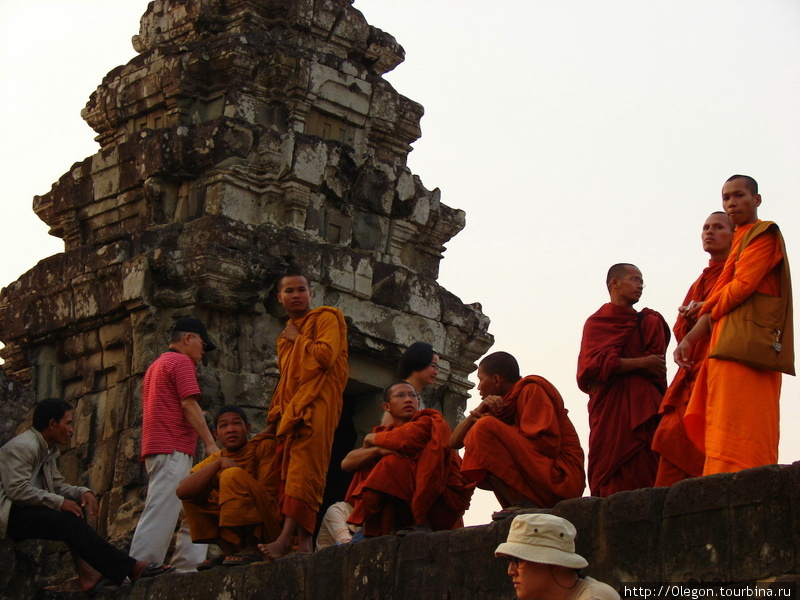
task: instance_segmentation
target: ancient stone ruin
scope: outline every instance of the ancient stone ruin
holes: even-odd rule
[[[205,408],[235,402],[252,413],[255,424],[261,423],[277,379],[275,343],[284,322],[275,298],[277,279],[289,263],[303,268],[313,282],[314,304],[341,307],[348,320],[351,368],[338,451],[344,452],[380,418],[379,390],[392,379],[398,356],[416,339],[431,342],[442,356],[438,387],[425,404],[440,409],[453,424],[464,407],[475,361],[489,348],[488,320],[477,305],[466,305],[435,282],[446,242],[465,226],[465,212],[448,207],[405,166],[413,142],[419,137],[422,106],[396,92],[382,75],[402,62],[405,52],[392,36],[369,25],[349,0],[157,0],[150,3],[132,42],[138,56],[107,74],[81,114],[97,134],[99,152],[73,165],[45,195],[34,198],[34,210],[64,242],[66,250],[39,263],[0,293],[0,338],[7,376],[33,389],[37,399],[58,395],[76,405],[76,430],[61,467],[68,480],[89,486],[100,496],[99,532],[125,548],[143,502],[143,470],[138,460],[141,415],[140,386],[146,368],[167,346],[167,331],[178,316],[202,317],[219,347],[199,370]],[[340,481],[331,482],[334,495],[343,494]]]

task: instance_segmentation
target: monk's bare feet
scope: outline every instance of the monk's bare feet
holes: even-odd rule
[[[289,543],[284,543],[279,539],[274,542],[267,544],[259,544],[258,549],[261,553],[265,561],[270,562],[286,555],[289,553]]]

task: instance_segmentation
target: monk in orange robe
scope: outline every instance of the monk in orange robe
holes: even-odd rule
[[[644,286],[641,271],[632,264],[621,263],[610,267],[606,282],[611,300],[586,320],[578,362],[577,380],[579,388],[591,396],[588,405],[590,429],[588,464],[588,478],[592,495],[604,497],[619,491],[649,487],[654,484],[659,456],[650,448],[658,421],[658,412],[666,387],[666,372],[665,353],[670,338],[669,327],[660,314],[647,308],[638,313],[633,307],[640,299]]]
[[[521,379],[518,361],[508,352],[496,352],[484,358],[478,366],[478,389],[483,401],[456,427],[449,442],[453,448],[466,447],[461,471],[468,480],[476,482],[477,486],[494,492],[503,509],[493,516],[495,520],[506,517],[523,508],[534,507],[550,508],[562,500],[581,496],[585,487],[584,454],[574,427],[569,418],[561,396],[554,386],[544,378],[532,375]]]
[[[684,479],[702,475],[704,460],[703,454],[686,435],[683,419],[700,365],[708,352],[708,339],[697,343],[693,350],[694,366],[690,369],[679,369],[664,396],[660,409],[661,419],[654,437],[652,447],[660,456],[655,486],[669,486]],[[679,343],[696,323],[697,315],[719,276],[729,253],[733,236],[733,224],[724,212],[715,212],[708,217],[703,225],[702,236],[703,249],[710,254],[709,263],[700,276],[691,286],[679,310],[679,314],[673,329],[676,339]]]
[[[308,280],[302,273],[289,272],[278,282],[278,300],[285,308],[290,318],[278,341],[278,361],[281,376],[272,399],[265,430],[276,434],[278,443],[276,461],[279,466],[281,486],[279,504],[284,521],[280,536],[273,543],[259,546],[268,561],[288,554],[292,539],[297,536],[297,552],[313,552],[312,538],[325,486],[334,433],[341,413],[344,389],[348,376],[348,354],[346,323],[340,310],[325,306],[310,310],[311,292]]]
[[[731,360],[706,358],[701,365],[684,419],[688,436],[705,455],[703,475],[735,471],[777,462],[779,435],[779,403],[781,384],[781,372],[753,368]],[[722,206],[736,227],[730,255],[710,295],[701,308],[698,323],[684,338],[673,353],[678,366],[689,369],[696,363],[694,348],[702,340],[710,336],[709,348],[713,350],[726,323],[727,315],[756,291],[773,296],[780,296],[780,273],[785,259],[780,248],[780,233],[774,224],[755,237],[739,252],[742,240],[759,221],[756,210],[762,202],[756,181],[749,176],[733,175],[722,187]]]
[[[193,468],[191,474],[180,483],[175,493],[181,498],[193,541],[197,543],[216,543],[225,554],[220,560],[212,559],[198,565],[198,571],[218,565],[239,565],[262,560],[256,544],[274,540],[280,532],[276,499],[278,489],[274,467],[275,435],[263,433],[248,441],[251,426],[243,410],[237,406],[227,405],[218,410],[213,433],[224,449],[211,455]]]
[[[451,529],[463,526],[462,516],[468,507],[474,486],[465,483],[460,471],[461,463],[457,453],[448,445],[451,430],[440,413],[432,409],[419,410],[419,396],[408,382],[396,382],[384,390],[383,408],[392,418],[391,424],[374,428],[364,439],[363,447],[350,452],[342,463],[342,470],[355,473],[345,500],[355,507],[347,522],[363,526],[364,535],[369,537],[407,531],[433,531]]]

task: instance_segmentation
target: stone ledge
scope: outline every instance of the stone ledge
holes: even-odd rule
[[[619,588],[620,582],[719,582],[798,581],[798,557],[797,492],[800,482],[800,464],[761,467],[740,472],[688,480],[669,488],[652,488],[619,493],[605,499],[581,498],[562,502],[550,512],[572,520],[578,530],[578,551],[590,561],[586,573]],[[165,600],[184,597],[210,599],[257,598],[304,600],[437,600],[506,600],[511,594],[504,561],[493,558],[493,551],[506,535],[511,521],[431,534],[416,534],[405,537],[387,536],[324,550],[312,555],[295,555],[268,565],[260,564],[193,574],[169,575],[102,593],[104,598]],[[29,566],[36,553],[14,551],[9,542],[0,542],[0,561],[14,569],[16,553],[17,574],[0,576],[0,596],[11,598],[28,598],[32,579]],[[80,594],[68,594],[39,591],[38,598],[83,598]]]

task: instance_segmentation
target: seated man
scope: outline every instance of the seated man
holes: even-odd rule
[[[514,517],[506,542],[499,545],[494,555],[509,559],[508,572],[519,600],[619,600],[620,596],[611,586],[590,577],[582,577],[579,570],[587,566],[588,562],[575,552],[575,527],[568,520],[549,514],[525,514]]]
[[[9,536],[18,542],[27,539],[42,539],[64,541],[69,548],[76,566],[80,588],[86,592],[95,593],[107,583],[119,585],[128,577],[132,581],[174,570],[169,566],[135,560],[100,537],[83,518],[84,506],[91,517],[97,517],[98,505],[95,496],[88,488],[66,484],[55,463],[60,453],[55,444],[68,444],[73,431],[72,405],[60,399],[53,398],[40,401],[34,408],[32,428],[8,441],[0,450],[0,480],[0,539]]]
[[[231,566],[263,561],[257,543],[274,541],[280,532],[276,499],[278,483],[274,466],[275,435],[263,432],[248,442],[251,427],[243,410],[236,405],[225,405],[216,414],[213,433],[224,449],[211,455],[193,468],[191,474],[179,484],[176,492],[182,502],[194,543],[215,543],[222,549],[224,556],[198,564],[198,571],[220,564]]]
[[[408,382],[396,382],[385,389],[383,408],[393,418],[390,425],[377,427],[365,437],[363,447],[350,452],[342,462],[342,469],[348,472],[356,472],[345,499],[355,508],[348,521],[362,526],[365,537],[396,533],[400,530],[421,531],[453,529],[463,525],[462,517],[469,504],[473,487],[465,485],[460,472],[460,460],[456,452],[448,446],[450,429],[439,412],[432,409],[419,410],[419,399],[413,387]]]
[[[321,522],[317,535],[314,549],[318,550],[335,545],[344,544],[351,542],[354,536],[361,529],[358,526],[348,523],[347,520],[352,512],[353,508],[350,504],[344,501],[340,501],[333,504],[328,508]]]
[[[521,379],[518,363],[513,356],[505,352],[496,352],[485,357],[479,365],[477,376],[479,381],[478,389],[483,401],[456,428],[449,441],[453,448],[466,447],[462,469],[467,480],[475,481],[480,488],[493,490],[504,510],[495,513],[495,519],[503,518],[520,509],[538,506],[548,508],[562,500],[581,496],[585,486],[584,455],[579,439],[560,395],[551,383],[541,377],[533,375]]]

